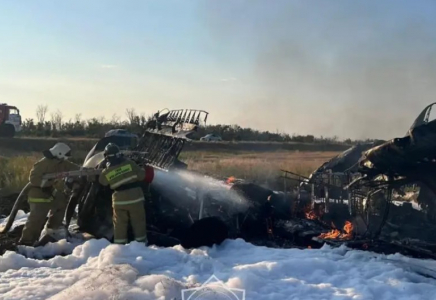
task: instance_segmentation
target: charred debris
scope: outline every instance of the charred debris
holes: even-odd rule
[[[436,180],[436,120],[430,121],[430,112],[435,103],[431,103],[420,113],[404,137],[354,146],[324,164],[312,173],[309,178],[300,181],[300,188],[308,195],[307,218],[319,220],[332,226],[332,230],[313,239],[333,245],[345,244],[352,248],[389,253],[400,252],[410,256],[436,258]],[[287,179],[292,176],[282,176]]]
[[[113,132],[103,138],[90,150],[82,165],[90,170],[102,169],[103,149],[110,142],[114,142],[125,150],[125,154],[141,165],[152,165],[155,170],[155,178],[150,188],[144,188],[144,192],[150,194],[150,201],[145,204],[149,239],[150,243],[160,246],[170,246],[181,244],[187,248],[217,245],[228,238],[240,238],[257,245],[286,248],[320,248],[326,243],[332,246],[346,245],[350,248],[386,253],[398,253],[423,258],[436,258],[436,121],[428,121],[433,102],[423,110],[404,137],[354,146],[322,165],[307,178],[282,169],[283,190],[277,191],[235,178],[217,179],[187,171],[187,165],[178,159],[185,144],[190,142],[189,135],[206,123],[208,112],[186,109],[158,112],[137,139]],[[85,239],[90,237],[112,239],[112,216],[110,192],[94,182],[87,181],[85,176],[67,176],[63,174],[72,196],[64,219],[71,235]],[[11,202],[8,222],[0,231],[0,249],[3,253],[19,235],[20,228],[11,229],[19,208],[24,206],[24,195]],[[46,236],[41,238],[41,245],[53,239]]]

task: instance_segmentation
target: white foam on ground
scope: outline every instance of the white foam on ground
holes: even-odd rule
[[[17,214],[15,218],[14,222],[11,227],[10,231],[11,231],[16,227],[25,224],[30,213],[26,213],[22,210],[18,210]],[[5,226],[9,219],[9,216],[8,216],[5,218],[0,219],[0,228]]]
[[[90,240],[75,248],[71,255],[44,260],[27,259],[16,253],[8,252],[0,258],[0,299],[130,299],[181,299],[182,289],[199,286],[213,274],[230,288],[246,289],[246,299],[422,299],[432,299],[436,292],[436,280],[427,278],[403,267],[411,263],[436,270],[436,262],[406,258],[400,255],[385,256],[363,251],[348,251],[344,248],[333,249],[326,246],[319,250],[275,249],[255,246],[240,240],[228,240],[218,247],[186,250],[179,246],[169,248],[147,247],[135,242],[128,245],[111,245],[107,240]],[[387,258],[395,260],[391,263]]]
[[[16,300],[33,299],[71,300],[100,299],[160,299],[182,299],[182,290],[199,286],[214,275],[229,288],[245,289],[245,299],[356,299],[373,300],[398,299],[402,300],[417,299],[433,299],[436,294],[436,280],[419,275],[416,271],[436,274],[436,261],[413,259],[398,255],[386,256],[363,251],[349,250],[343,247],[334,249],[326,246],[321,249],[274,249],[255,246],[240,240],[227,240],[220,246],[190,250],[184,249],[180,246],[170,248],[148,247],[136,242],[124,246],[110,244],[106,239],[85,241],[73,238],[68,241],[64,240],[34,249],[30,247],[22,248],[28,258],[14,252],[6,252],[0,259],[0,299]],[[24,223],[28,215],[19,212],[14,227]],[[57,255],[49,260],[37,260],[32,258],[40,258]],[[204,297],[196,299],[212,299]]]

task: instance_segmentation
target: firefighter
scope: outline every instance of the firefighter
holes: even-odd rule
[[[104,154],[106,161],[106,167],[100,175],[99,180],[100,184],[104,186],[109,186],[112,191],[113,220],[114,232],[114,243],[119,244],[126,244],[128,241],[128,225],[130,220],[136,242],[143,242],[146,246],[148,242],[146,229],[145,200],[144,194],[140,183],[146,181],[146,171],[131,160],[122,156],[119,147],[113,143],[109,143],[104,150]]]
[[[68,201],[67,197],[64,192],[64,188],[63,181],[59,180],[45,180],[42,178],[44,174],[79,170],[80,166],[67,160],[71,155],[71,150],[69,146],[64,143],[57,143],[50,149],[43,151],[44,158],[36,162],[30,172],[29,179],[31,186],[28,192],[28,200],[30,208],[30,213],[18,244],[22,245],[31,246],[37,242],[40,236],[43,227],[46,221],[47,214],[50,212],[46,226],[48,230],[54,230],[61,227],[65,211]]]

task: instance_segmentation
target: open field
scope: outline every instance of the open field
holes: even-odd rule
[[[228,177],[232,176],[249,180],[262,184],[273,186],[277,184],[277,179],[280,174],[280,169],[285,169],[303,175],[307,175],[324,162],[349,147],[345,145],[328,144],[281,143],[243,142],[194,142],[186,144],[181,156],[181,160],[187,163],[189,169],[217,177]],[[49,148],[55,143],[59,141],[67,142],[73,149],[73,160],[78,163],[82,162],[89,150],[93,147],[97,140],[89,138],[68,138],[64,139],[44,138],[15,138],[13,139],[0,139],[0,190],[0,194],[15,192],[26,184],[29,172],[32,166],[41,156],[41,151]]]
[[[337,152],[318,152],[296,151],[277,151],[275,152],[246,152],[234,153],[212,152],[197,152],[199,153],[188,152],[182,153],[181,158],[187,164],[189,169],[216,177],[228,177],[233,176],[237,178],[246,179],[260,184],[275,185],[280,175],[280,169],[291,171],[301,175],[307,176],[315,169],[323,163],[339,153]]]
[[[0,196],[4,196],[12,193],[16,193],[20,191],[28,181],[29,173],[34,163],[39,160],[42,156],[42,154],[37,152],[31,152],[29,153],[23,153],[17,155],[15,152],[12,156],[0,156]],[[80,164],[85,156],[83,154],[83,157],[79,156],[74,157],[72,160],[73,161]]]
[[[282,151],[335,151],[333,152],[343,151],[349,147],[348,145],[338,144],[318,144],[289,142],[285,143],[275,142],[207,142],[193,141],[185,146],[184,151],[206,151],[227,152],[254,151],[259,152]],[[50,138],[22,138],[4,139],[0,138],[0,156],[5,155],[1,153],[7,151],[30,152],[34,151],[39,152],[50,147],[55,143],[59,141],[67,142],[72,147],[73,151],[89,151],[98,140],[90,138],[62,138],[58,139]]]
[[[277,151],[220,151],[219,149],[212,151],[206,151],[202,150],[182,152],[180,159],[188,164],[188,169],[216,177],[224,178],[232,176],[271,186],[276,185],[280,174],[280,169],[285,169],[303,175],[307,175],[323,163],[339,153],[335,151],[285,151],[281,150]],[[14,150],[1,146],[0,149],[0,189],[3,189],[0,195],[19,191],[27,182],[29,173],[32,166],[41,156],[40,151],[34,151]],[[83,148],[74,152],[73,162],[81,163],[87,153]],[[41,146],[41,150],[46,148]]]

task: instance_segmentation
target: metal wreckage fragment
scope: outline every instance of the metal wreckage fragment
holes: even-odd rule
[[[424,234],[422,228],[415,228],[415,221],[425,215],[426,225],[431,232],[435,228],[436,212],[435,198],[436,192],[435,160],[436,146],[436,121],[429,121],[429,114],[433,104],[425,108],[415,121],[405,137],[384,141],[378,141],[354,146],[322,166],[308,178],[298,178],[302,183],[297,197],[287,194],[279,193],[248,183],[235,184],[230,188],[239,192],[250,204],[248,210],[227,215],[218,212],[228,209],[221,203],[217,205],[215,216],[219,216],[221,220],[204,227],[199,218],[192,220],[191,214],[198,211],[198,205],[184,207],[182,200],[180,204],[173,200],[185,197],[186,186],[180,186],[171,194],[165,195],[165,183],[148,206],[148,217],[151,230],[160,234],[178,227],[195,227],[198,232],[191,231],[191,243],[181,243],[187,246],[199,246],[213,243],[213,240],[198,242],[213,232],[215,228],[224,228],[223,223],[228,231],[237,231],[236,235],[252,242],[277,238],[289,241],[294,246],[318,246],[308,240],[353,243],[362,249],[371,246],[386,252],[395,248],[394,244],[399,241],[390,241],[387,246],[381,241],[386,241],[386,236],[381,237],[386,228],[391,229],[399,224],[414,221],[406,230],[412,238],[420,233],[421,241],[406,246],[402,242],[402,247],[411,253],[431,257],[436,256],[427,250],[433,248],[436,241],[429,235]],[[159,169],[169,170],[177,164],[177,158],[187,140],[186,135],[199,125],[198,116],[203,111],[169,111],[166,115],[155,115],[155,122],[151,122],[131,156],[137,161],[148,163]],[[398,207],[393,204],[395,194],[400,194],[412,185],[420,188],[418,202],[423,207],[422,212],[411,211],[408,205]],[[94,197],[96,205],[87,207],[87,200],[79,202],[79,221],[96,220],[91,208],[105,207],[99,203],[109,196],[102,196],[100,190],[100,197]],[[214,211],[213,206],[222,195],[215,195],[207,190],[201,204],[207,203],[209,211]],[[179,242],[187,235],[170,234]],[[320,214],[312,214],[315,209],[327,218],[320,218]],[[322,199],[321,203],[315,203],[314,198]],[[208,230],[199,233],[198,227]],[[310,207],[302,205],[307,200]],[[303,215],[308,222],[298,218]],[[193,242],[192,236],[199,241]],[[103,212],[102,216],[110,216]],[[220,238],[228,236],[224,233]],[[204,220],[217,220],[212,218]]]
[[[137,152],[131,156],[131,158],[153,166],[153,167],[168,171],[176,161],[187,141],[187,136],[196,131],[198,127],[206,124],[208,115],[208,112],[202,110],[184,109],[171,110],[164,114],[158,113],[154,115],[154,119],[146,125],[147,130],[143,134],[137,146],[132,149]]]
[[[157,113],[152,120],[146,124],[146,129],[135,145],[124,151],[125,155],[141,166],[150,165],[155,169],[165,173],[183,165],[178,158],[190,135],[196,131],[199,126],[204,126],[207,120],[208,113],[200,110],[183,109],[185,110],[173,110],[163,114]],[[112,212],[110,204],[110,191],[101,187],[97,182],[87,182],[82,178],[78,188],[74,189],[66,214],[66,223],[69,224],[74,213],[74,209],[78,204],[78,214],[77,219],[78,231],[87,232],[96,237],[104,237],[110,240],[113,234],[112,229]],[[108,137],[107,139],[103,139],[90,152],[84,162],[84,167],[91,169],[95,168],[100,169],[104,147],[110,142],[120,143]],[[153,207],[156,201],[154,200],[150,203],[146,203],[147,219],[152,220]],[[174,239],[168,238],[164,242],[176,243]],[[145,188],[144,192],[150,195],[150,190]],[[150,241],[156,240],[152,236]],[[163,240],[162,235],[158,235]]]
[[[307,178],[292,178],[300,183],[300,187],[305,193],[306,197],[301,197],[300,206],[305,209],[307,218],[335,225],[330,232],[313,238],[322,241],[326,241],[332,244],[344,243],[354,248],[380,250],[385,252],[401,249],[405,252],[419,256],[436,258],[436,237],[433,233],[436,229],[436,120],[429,121],[430,111],[435,103],[431,103],[420,113],[404,137],[395,138],[388,141],[377,141],[355,145],[322,165]],[[420,210],[413,208],[413,201],[401,201],[407,196],[416,197]],[[291,172],[284,171],[289,180]],[[347,235],[351,225],[353,233]]]

